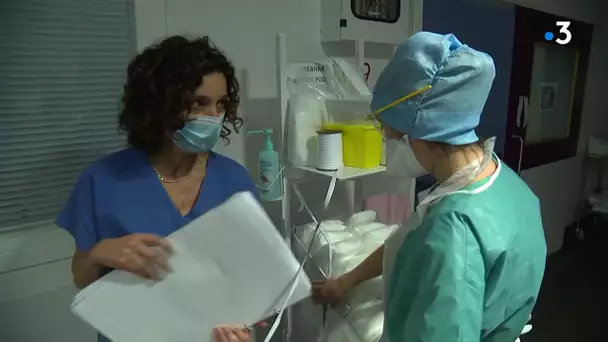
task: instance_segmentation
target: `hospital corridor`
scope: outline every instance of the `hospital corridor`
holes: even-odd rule
[[[0,342],[592,342],[607,341],[608,275],[608,100],[604,84],[608,76],[608,0],[0,0]]]
[[[539,300],[534,311],[534,327],[528,336],[523,336],[522,341],[602,341],[606,330],[602,328],[604,324],[603,308],[608,302],[608,295],[605,290],[606,286],[606,280],[603,266],[606,261],[605,251],[601,243],[606,237],[605,233],[597,233],[603,236],[597,236],[591,241],[556,253],[549,257],[548,265],[541,290]]]

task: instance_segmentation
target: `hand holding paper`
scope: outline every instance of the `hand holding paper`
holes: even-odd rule
[[[137,233],[118,238],[103,240],[91,250],[91,257],[97,264],[114,269],[124,270],[144,278],[158,279],[159,275],[158,268],[165,271],[169,270],[167,263],[167,253],[171,253],[171,246],[168,240],[153,234],[147,234]]]
[[[223,204],[167,237],[174,251],[168,262],[172,270],[163,280],[158,282],[147,280],[123,271],[113,271],[79,293],[72,304],[73,311],[113,341],[122,342],[211,341],[211,332],[215,326],[228,324],[243,325],[258,322],[272,315],[282,307],[300,265],[264,211],[250,193],[238,193]],[[310,280],[303,272],[299,277],[294,293],[288,304],[292,305],[310,294]]]

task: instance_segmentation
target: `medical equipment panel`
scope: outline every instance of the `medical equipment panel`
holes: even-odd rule
[[[321,28],[322,42],[332,42],[350,40],[355,41],[360,39],[370,42],[393,44],[399,44],[412,34],[421,30],[422,6],[422,0],[321,0]]]

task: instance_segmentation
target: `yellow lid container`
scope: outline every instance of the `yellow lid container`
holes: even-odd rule
[[[343,157],[344,166],[358,168],[373,168],[379,166],[381,160],[382,150],[382,136],[373,125],[351,124],[325,123],[322,128],[342,131]]]

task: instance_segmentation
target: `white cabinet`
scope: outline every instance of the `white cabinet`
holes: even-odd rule
[[[399,44],[412,34],[421,30],[422,16],[422,0],[321,0],[321,34],[323,42],[332,42],[348,40],[362,40],[370,42],[393,44]]]

